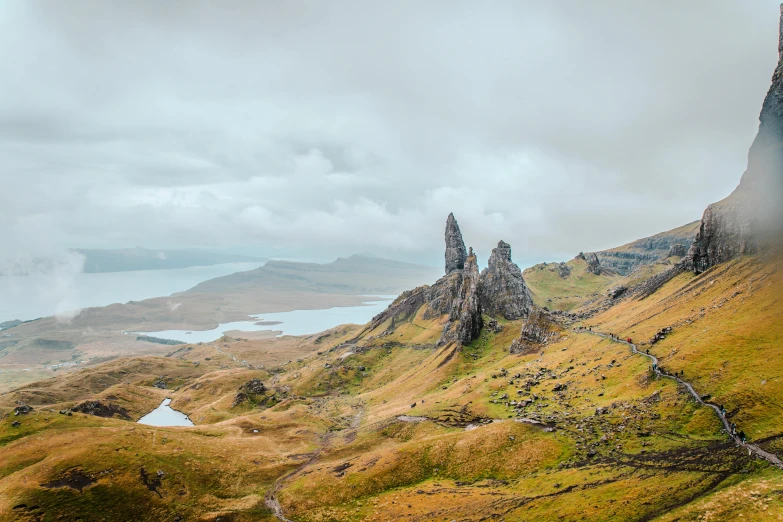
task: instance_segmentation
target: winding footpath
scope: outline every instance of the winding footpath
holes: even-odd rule
[[[715,411],[722,423],[725,431],[734,442],[739,446],[748,449],[749,453],[752,453],[766,460],[778,468],[783,469],[783,461],[776,455],[768,452],[753,444],[744,442],[736,436],[732,434],[730,425],[725,416],[721,412],[719,406],[703,400],[690,383],[676,376],[661,372],[659,363],[657,358],[651,354],[639,351],[636,345],[621,339],[611,337],[610,335],[586,330],[581,331],[602,337],[612,341],[630,346],[632,353],[644,356],[650,359],[654,365],[655,373],[662,377],[673,379],[684,386],[697,403],[710,407]]]

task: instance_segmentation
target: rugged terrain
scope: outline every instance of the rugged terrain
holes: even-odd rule
[[[248,320],[250,314],[361,305],[367,296],[397,294],[408,288],[432,280],[438,272],[435,268],[376,258],[354,256],[326,264],[271,261],[261,268],[207,281],[187,291],[163,297],[86,309],[70,320],[48,317],[20,324],[0,332],[0,391],[83,366],[121,357],[164,354],[171,350],[165,345],[137,340],[136,336],[123,335],[123,331],[157,331],[170,329],[197,330],[213,329],[220,323]]]
[[[426,521],[541,520],[702,521],[783,519],[783,323],[779,320],[783,297],[783,272],[766,206],[731,200],[739,206],[710,206],[689,249],[676,248],[629,269],[604,264],[600,255],[584,252],[568,263],[539,265],[523,272],[512,261],[510,245],[499,241],[485,272],[478,271],[479,252],[466,248],[454,215],[447,219],[444,275],[431,284],[403,292],[388,308],[363,327],[340,327],[306,338],[243,340],[225,338],[213,343],[168,347],[161,356],[110,361],[60,377],[26,385],[0,396],[0,517],[5,520],[139,520]],[[761,159],[777,155],[780,124],[779,67],[762,111],[760,130],[739,192],[780,175],[777,163]],[[190,428],[159,428],[133,423],[166,397],[196,424]]]

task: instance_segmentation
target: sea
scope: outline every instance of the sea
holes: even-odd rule
[[[264,262],[241,262],[175,269],[95,273],[43,273],[21,276],[0,276],[0,323],[13,320],[29,320],[54,315],[68,316],[83,308],[109,305],[115,303],[123,303],[167,295],[189,289],[203,281],[237,272],[250,270],[263,266]]]

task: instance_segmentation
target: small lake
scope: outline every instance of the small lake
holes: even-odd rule
[[[176,426],[194,426],[194,423],[190,420],[186,414],[175,410],[170,407],[171,399],[166,397],[160,405],[160,406],[148,414],[139,419],[138,423],[146,425],[163,427]]]
[[[316,310],[301,310],[253,315],[254,320],[225,323],[212,330],[201,331],[171,330],[152,332],[135,332],[137,334],[182,341],[189,343],[206,342],[212,342],[223,336],[225,332],[234,330],[246,332],[257,331],[279,331],[281,335],[308,335],[318,333],[342,324],[365,324],[376,315],[384,310],[396,296],[378,296],[384,300],[367,301],[364,305],[348,307],[338,307]]]

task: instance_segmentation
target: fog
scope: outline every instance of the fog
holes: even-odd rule
[[[444,219],[453,210],[467,241],[484,261],[499,238],[511,243],[519,264],[572,258],[577,252],[611,247],[698,219],[707,204],[728,195],[740,179],[758,123],[759,110],[777,59],[778,2],[495,2],[490,5],[472,2],[186,2],[18,1],[0,3],[0,216],[4,263],[22,266],[41,256],[59,257],[66,272],[80,269],[63,252],[72,247],[214,248],[277,257],[327,258],[361,252],[431,264],[441,263]]]

